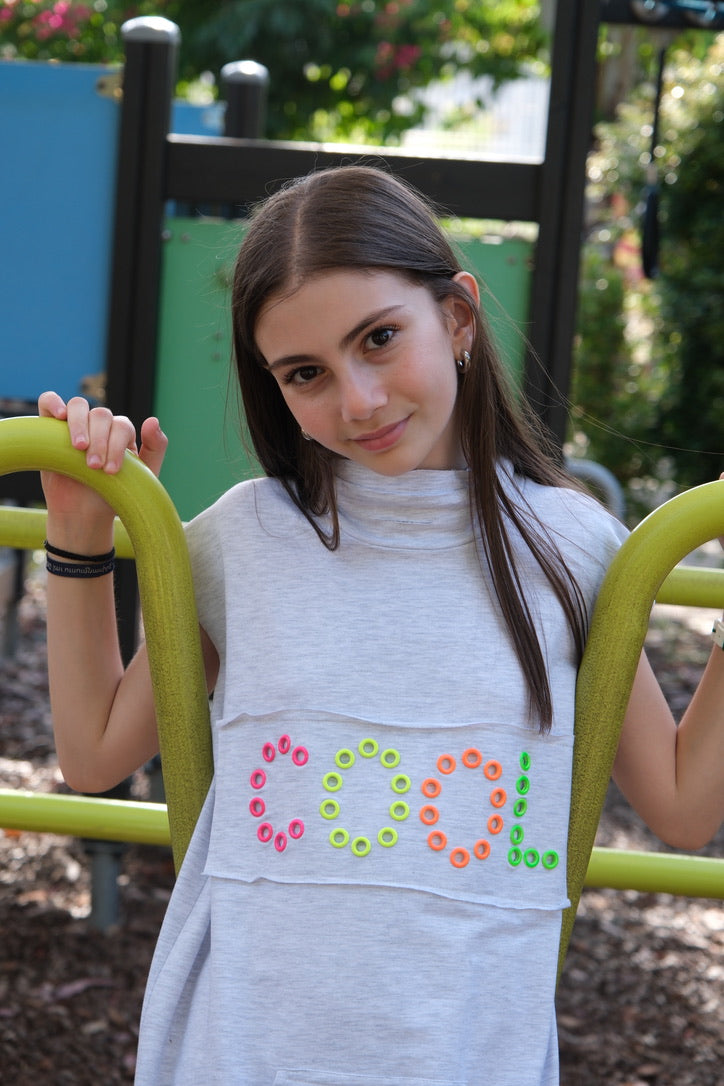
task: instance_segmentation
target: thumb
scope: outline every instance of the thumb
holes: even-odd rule
[[[139,453],[139,458],[158,478],[168,444],[168,439],[161,429],[158,419],[153,416],[144,421],[141,427],[141,445]]]

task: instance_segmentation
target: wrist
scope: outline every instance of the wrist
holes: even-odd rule
[[[90,522],[76,516],[59,516],[49,514],[46,523],[46,538],[54,548],[81,555],[99,555],[110,551],[113,545],[113,517],[100,521],[95,518]]]

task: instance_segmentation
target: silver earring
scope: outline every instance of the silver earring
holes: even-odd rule
[[[471,361],[471,355],[467,350],[463,350],[459,359],[456,359],[456,366],[459,374],[463,375],[467,373],[470,367]]]
[[[302,438],[306,441],[311,441],[312,439],[311,435],[310,435],[303,429],[300,430],[300,431]]]

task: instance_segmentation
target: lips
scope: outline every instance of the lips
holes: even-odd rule
[[[396,443],[402,435],[409,420],[409,416],[397,422],[352,439],[358,445],[365,450],[374,452],[386,450]]]

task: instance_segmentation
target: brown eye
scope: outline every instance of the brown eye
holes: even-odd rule
[[[290,371],[283,376],[283,384],[300,384],[309,383],[317,377],[320,371],[318,367],[309,365],[300,367]]]
[[[376,329],[367,336],[367,343],[370,347],[379,348],[388,345],[393,338],[397,329],[390,326],[385,326]]]

